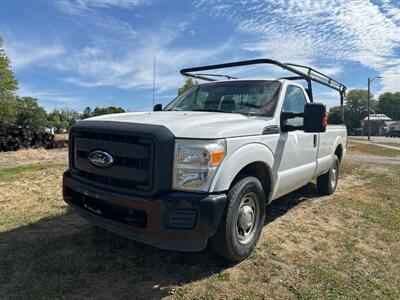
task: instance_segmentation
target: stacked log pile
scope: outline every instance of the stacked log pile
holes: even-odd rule
[[[61,148],[66,146],[68,143],[64,140],[56,140],[54,134],[48,133],[43,130],[40,130],[27,127],[17,126],[0,126],[0,151],[15,151],[24,148],[43,148],[48,149]]]

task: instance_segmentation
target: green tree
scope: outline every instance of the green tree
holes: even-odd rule
[[[346,96],[345,101],[345,106],[347,113],[345,113],[345,124],[347,125],[348,129],[352,131],[356,128],[360,128],[361,124],[361,120],[362,120],[367,116],[368,112],[367,106],[368,100],[368,91],[359,89],[353,89],[355,90],[350,90]],[[371,93],[370,96],[371,113],[377,112],[378,105],[377,101],[373,99],[373,95]]]
[[[63,110],[64,114],[69,121],[69,125],[68,128],[70,128],[76,124],[81,118],[81,115],[76,111],[72,109],[64,108]]]
[[[14,97],[10,95],[0,95],[0,125],[12,125],[16,124],[17,117],[18,111],[18,106],[16,101]]]
[[[56,133],[60,133],[64,131],[65,130],[67,130],[77,123],[76,122],[80,119],[80,114],[73,110],[65,108],[60,108],[62,109],[55,108],[48,116],[48,126],[54,128],[55,128]]]
[[[38,105],[37,100],[31,97],[24,97],[16,99],[18,110],[16,118],[16,125],[28,126],[36,128],[40,128],[44,127],[47,123],[47,113],[43,108]]]
[[[394,120],[400,120],[400,92],[390,93],[391,92],[387,92],[380,95],[378,104],[379,112],[385,114]]]
[[[18,83],[11,69],[10,62],[4,51],[3,42],[1,35],[0,36],[0,124],[15,124],[18,109],[17,104],[15,100],[15,93],[18,87]]]
[[[96,116],[108,114],[124,113],[125,111],[124,109],[120,107],[110,106],[108,107],[101,108],[97,107],[93,110],[92,116]]]
[[[328,118],[328,123],[331,124],[342,124],[342,110],[340,106],[334,106],[329,109]],[[346,110],[345,113],[346,115]]]
[[[178,95],[180,95],[192,87],[197,84],[197,82],[191,78],[187,78],[185,82],[182,87],[181,86],[178,90]]]
[[[3,41],[1,35],[0,36],[0,95],[9,94],[15,95],[14,94],[18,88],[18,82],[14,76],[14,75],[11,69],[10,62],[10,61],[6,55],[4,50]]]
[[[83,112],[81,116],[82,119],[85,119],[93,116],[93,113],[91,108],[90,107],[86,107],[83,111]]]

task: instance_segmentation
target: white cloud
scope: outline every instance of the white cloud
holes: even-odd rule
[[[78,0],[78,1],[86,6],[101,7],[107,7],[114,6],[126,8],[141,5],[149,4],[151,2],[147,0]]]
[[[18,91],[18,95],[21,97],[29,96],[30,97],[37,98],[43,100],[50,100],[54,102],[60,103],[60,105],[67,104],[71,102],[77,102],[83,99],[81,96],[77,96],[76,94],[68,93],[61,93],[57,91],[39,90],[33,89],[29,87],[21,86],[20,87]]]
[[[392,4],[390,0],[382,0],[382,9],[386,16],[392,19],[397,22],[400,22],[400,6],[398,7],[397,7],[393,4]],[[398,2],[397,3],[398,5]]]
[[[19,84],[20,85],[18,92],[18,96],[23,97],[27,96],[35,98],[39,100],[39,104],[45,107],[45,109],[49,111],[54,108],[65,107],[80,107],[81,102],[85,99],[81,96],[74,93],[61,92],[52,90],[38,90],[34,88]]]
[[[399,73],[400,59],[396,57],[400,42],[400,27],[398,20],[397,8],[388,0],[381,0],[381,6],[375,5],[366,0],[324,0],[320,1],[300,0],[296,1],[270,0],[242,0],[234,3],[219,0],[197,2],[195,9],[211,14],[219,18],[228,18],[240,33],[245,33],[246,39],[240,46],[254,55],[273,58],[279,60],[309,65],[331,76],[336,76],[343,72],[342,61],[357,62],[380,73],[383,90],[392,91],[399,88],[399,78],[392,75]],[[150,1],[132,0],[61,0],[56,2],[58,7],[89,28],[88,32],[96,32],[97,35],[88,40],[86,47],[72,50],[53,42],[49,46],[39,42],[27,43],[9,43],[6,48],[14,67],[23,68],[32,65],[40,65],[65,71],[64,81],[84,87],[111,86],[126,89],[151,87],[153,79],[153,56],[157,55],[157,66],[156,83],[160,91],[176,88],[184,80],[177,74],[180,68],[203,63],[212,63],[231,54],[237,54],[238,44],[233,47],[232,41],[222,42],[219,46],[211,45],[205,48],[185,47],[173,47],[173,43],[187,28],[190,23],[184,20],[180,23],[161,21],[156,26],[157,30],[138,31],[128,23],[108,15],[107,7],[134,8],[141,5],[146,5]],[[248,75],[256,74],[251,66],[247,71]],[[93,26],[100,27],[100,30],[89,30]]]
[[[160,91],[176,88],[183,80],[178,74],[180,68],[200,63],[205,60],[210,60],[222,53],[229,47],[229,42],[218,47],[212,47],[203,49],[193,48],[173,48],[155,43],[150,44],[133,50],[122,57],[113,57],[105,53],[98,49],[87,49],[72,56],[58,66],[61,68],[66,68],[69,70],[75,70],[80,76],[65,78],[65,81],[85,87],[110,86],[118,87],[122,89],[141,88],[148,88],[152,86],[153,82],[153,67],[154,55],[156,55],[156,86]]]
[[[316,65],[320,66],[319,61],[328,61],[332,66],[339,65],[344,61],[357,62],[380,73],[383,78],[382,82],[387,90],[399,90],[400,79],[389,78],[400,68],[400,63],[396,54],[400,52],[400,8],[394,4],[399,1],[381,0],[377,3],[367,0],[323,0],[319,1],[301,0],[270,0],[266,1],[256,0],[244,0],[228,6],[227,1],[219,0],[213,1],[198,1],[197,8],[209,13],[218,18],[224,17],[232,22],[238,30],[253,37],[253,41],[244,43],[243,48],[274,59]],[[342,69],[333,70],[332,75],[337,74]]]
[[[113,7],[117,7],[125,10],[128,9],[132,9],[136,7],[150,4],[150,0],[58,0],[53,3],[58,9],[69,15],[76,18],[82,26],[87,25],[91,30],[88,32],[93,32],[94,39],[100,39],[96,34],[97,30],[92,30],[95,25],[103,34],[107,34],[107,38],[115,40],[122,39],[124,40],[129,39],[133,39],[137,37],[137,33],[128,22],[121,20],[110,15],[108,8]]]
[[[101,8],[118,7],[126,9],[127,8],[131,8],[136,7],[142,5],[147,5],[151,2],[148,0],[58,0],[54,2],[57,6],[57,7],[61,9],[65,12],[72,15],[79,15],[86,11],[96,8]]]
[[[382,77],[380,80],[382,87],[381,91],[379,93],[387,92],[400,91],[400,61],[398,64],[393,67],[390,67],[381,72],[380,75]]]
[[[140,32],[134,40],[118,41],[118,47],[108,41],[104,43],[98,40],[92,46],[70,51],[61,57],[49,62],[48,67],[56,68],[67,73],[63,80],[72,84],[84,87],[91,87],[110,86],[123,89],[142,88],[151,88],[153,83],[153,66],[154,54],[156,58],[156,85],[158,90],[163,91],[176,88],[184,80],[179,74],[180,68],[211,60],[229,49],[230,40],[218,46],[210,46],[206,48],[172,47],[172,43],[185,32],[188,22],[172,23],[164,21],[157,31]]]
[[[72,84],[84,87],[97,87],[106,86],[124,89],[141,88],[151,88],[153,83],[153,64],[154,54],[157,58],[156,69],[156,86],[159,91],[164,91],[170,89],[175,89],[182,83],[183,79],[179,74],[180,68],[211,60],[228,49],[230,41],[217,46],[210,46],[206,48],[172,47],[171,43],[187,29],[188,21],[174,23],[164,22],[157,31],[140,32],[133,40],[117,40],[116,43],[102,40],[99,36],[95,42],[87,42],[92,46],[87,46],[82,49],[72,49],[60,46],[43,46],[45,43],[29,42],[22,43],[16,42],[10,36],[7,52],[10,56],[13,66],[19,68],[27,68],[33,66],[39,66],[51,69],[56,69],[66,74],[60,79]],[[60,96],[59,95],[41,94],[36,97]]]
[[[340,66],[323,67],[319,66],[314,68],[321,72],[329,76],[334,76],[339,74],[343,72],[343,68]]]
[[[243,44],[243,48],[247,50],[260,53],[261,56],[268,57],[281,61],[302,64],[310,64],[312,60],[310,54],[313,48],[313,43],[311,39],[306,37],[290,36],[280,35],[276,35],[268,39],[251,43]]]
[[[43,64],[50,60],[60,56],[66,52],[63,47],[55,44],[51,45],[46,45],[37,41],[23,42],[15,41],[10,38],[6,40],[5,47],[6,52],[11,61],[12,67],[17,68],[22,68],[33,65]]]

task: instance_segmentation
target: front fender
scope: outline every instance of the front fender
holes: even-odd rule
[[[219,192],[228,190],[233,180],[236,176],[243,168],[251,163],[256,162],[263,162],[270,171],[272,167],[274,162],[274,157],[272,151],[268,147],[263,144],[259,143],[250,143],[252,144],[247,144],[240,147],[226,157],[218,169],[210,188],[210,192]],[[276,180],[275,176],[270,172],[271,178],[271,191],[273,187]]]

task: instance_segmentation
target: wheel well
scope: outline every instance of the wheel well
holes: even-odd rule
[[[343,146],[340,144],[339,144],[336,149],[334,153],[335,154],[338,156],[340,162],[342,160],[343,152]]]
[[[271,180],[270,171],[266,164],[262,162],[258,161],[260,162],[254,162],[249,164],[241,169],[240,171],[235,177],[231,185],[231,186],[236,182],[238,178],[244,174],[256,177],[261,183],[263,187],[265,193],[266,201],[268,201],[269,195],[271,191]]]

